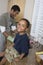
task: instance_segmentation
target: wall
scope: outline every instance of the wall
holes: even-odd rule
[[[0,15],[5,12],[7,11],[8,0],[0,0]]]

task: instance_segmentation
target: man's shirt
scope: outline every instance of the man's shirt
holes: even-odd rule
[[[5,13],[1,15],[0,18],[0,24],[1,26],[5,26],[6,27],[6,31],[9,32],[11,27],[11,25],[17,26],[16,25],[15,19],[11,18],[9,13]]]
[[[11,18],[9,13],[5,13],[1,15],[0,18],[0,26],[5,26],[6,27],[6,31],[9,32],[11,29],[11,25],[17,26],[16,25],[16,24],[15,20]],[[5,45],[5,37],[0,31],[0,51],[1,53],[4,49]]]

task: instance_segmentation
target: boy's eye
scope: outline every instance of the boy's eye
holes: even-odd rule
[[[22,27],[25,27],[25,25],[22,25]]]
[[[26,26],[23,24],[21,25],[19,22],[18,25],[24,27]]]

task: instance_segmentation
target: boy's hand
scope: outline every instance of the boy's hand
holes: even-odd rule
[[[14,43],[9,46],[6,48],[10,48],[14,46]]]
[[[25,54],[23,53],[18,57],[20,58],[15,58],[15,61],[20,61],[23,57]]]
[[[13,59],[17,62],[21,60],[18,58]]]
[[[20,58],[20,60],[24,57],[25,53],[22,53],[19,58]]]

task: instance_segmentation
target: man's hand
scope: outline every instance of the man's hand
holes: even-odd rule
[[[6,36],[4,37],[6,37],[10,36],[9,35],[6,31],[2,33]]]
[[[0,52],[0,57],[5,55],[5,52]]]

